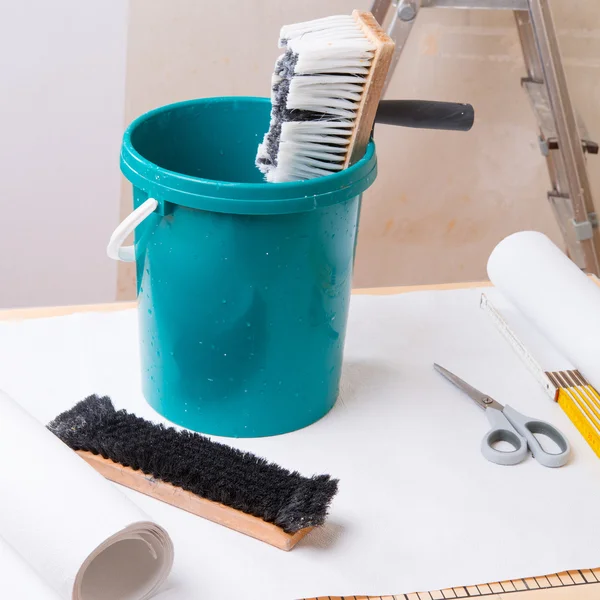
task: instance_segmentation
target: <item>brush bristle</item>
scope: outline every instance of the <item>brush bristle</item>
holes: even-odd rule
[[[338,482],[327,475],[304,477],[254,455],[213,441],[196,433],[155,424],[122,410],[116,411],[109,397],[90,396],[56,418],[48,425],[48,429],[74,450],[88,451],[189,491],[209,500],[221,503],[279,526],[288,533],[294,533],[306,527],[318,526],[324,523],[330,503],[337,491]]]
[[[357,113],[375,49],[353,16],[341,15],[282,27],[279,44],[287,50],[277,61],[272,83],[272,107],[270,128],[258,150],[256,163],[268,182],[279,182],[309,179],[330,174],[343,169],[349,143],[355,126]]]

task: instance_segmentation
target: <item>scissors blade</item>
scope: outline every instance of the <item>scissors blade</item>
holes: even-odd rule
[[[494,401],[489,398],[486,394],[484,394],[451,372],[434,362],[434,368],[448,380],[465,393],[479,406],[483,409],[487,409]]]

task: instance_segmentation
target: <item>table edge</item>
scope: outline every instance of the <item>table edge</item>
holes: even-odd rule
[[[0,310],[0,321],[17,321],[29,319],[65,316],[78,313],[95,312],[110,312],[135,308],[136,301],[122,302],[76,305],[4,309]],[[436,291],[487,287],[492,284],[488,281],[467,282],[383,287],[367,288],[360,288],[353,290],[353,294],[364,295],[389,295],[425,291]]]

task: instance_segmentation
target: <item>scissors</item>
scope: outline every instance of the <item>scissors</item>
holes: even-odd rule
[[[454,374],[437,364],[433,367],[441,374],[470,397],[476,404],[486,412],[491,428],[483,438],[481,447],[482,453],[487,460],[500,465],[514,465],[524,461],[530,449],[535,459],[542,465],[548,467],[561,467],[567,463],[571,450],[569,442],[559,430],[547,422],[530,418],[520,413],[508,405],[504,406],[485,394],[476,389]],[[541,434],[546,436],[558,446],[560,452],[556,453],[547,452],[533,434]],[[494,448],[494,444],[501,441],[506,442],[513,447],[513,451],[502,451]]]

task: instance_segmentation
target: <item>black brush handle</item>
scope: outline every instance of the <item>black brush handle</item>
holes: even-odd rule
[[[386,124],[414,128],[444,130],[469,131],[474,123],[474,110],[472,105],[448,102],[413,100],[382,100],[379,104],[375,119],[376,123]]]

